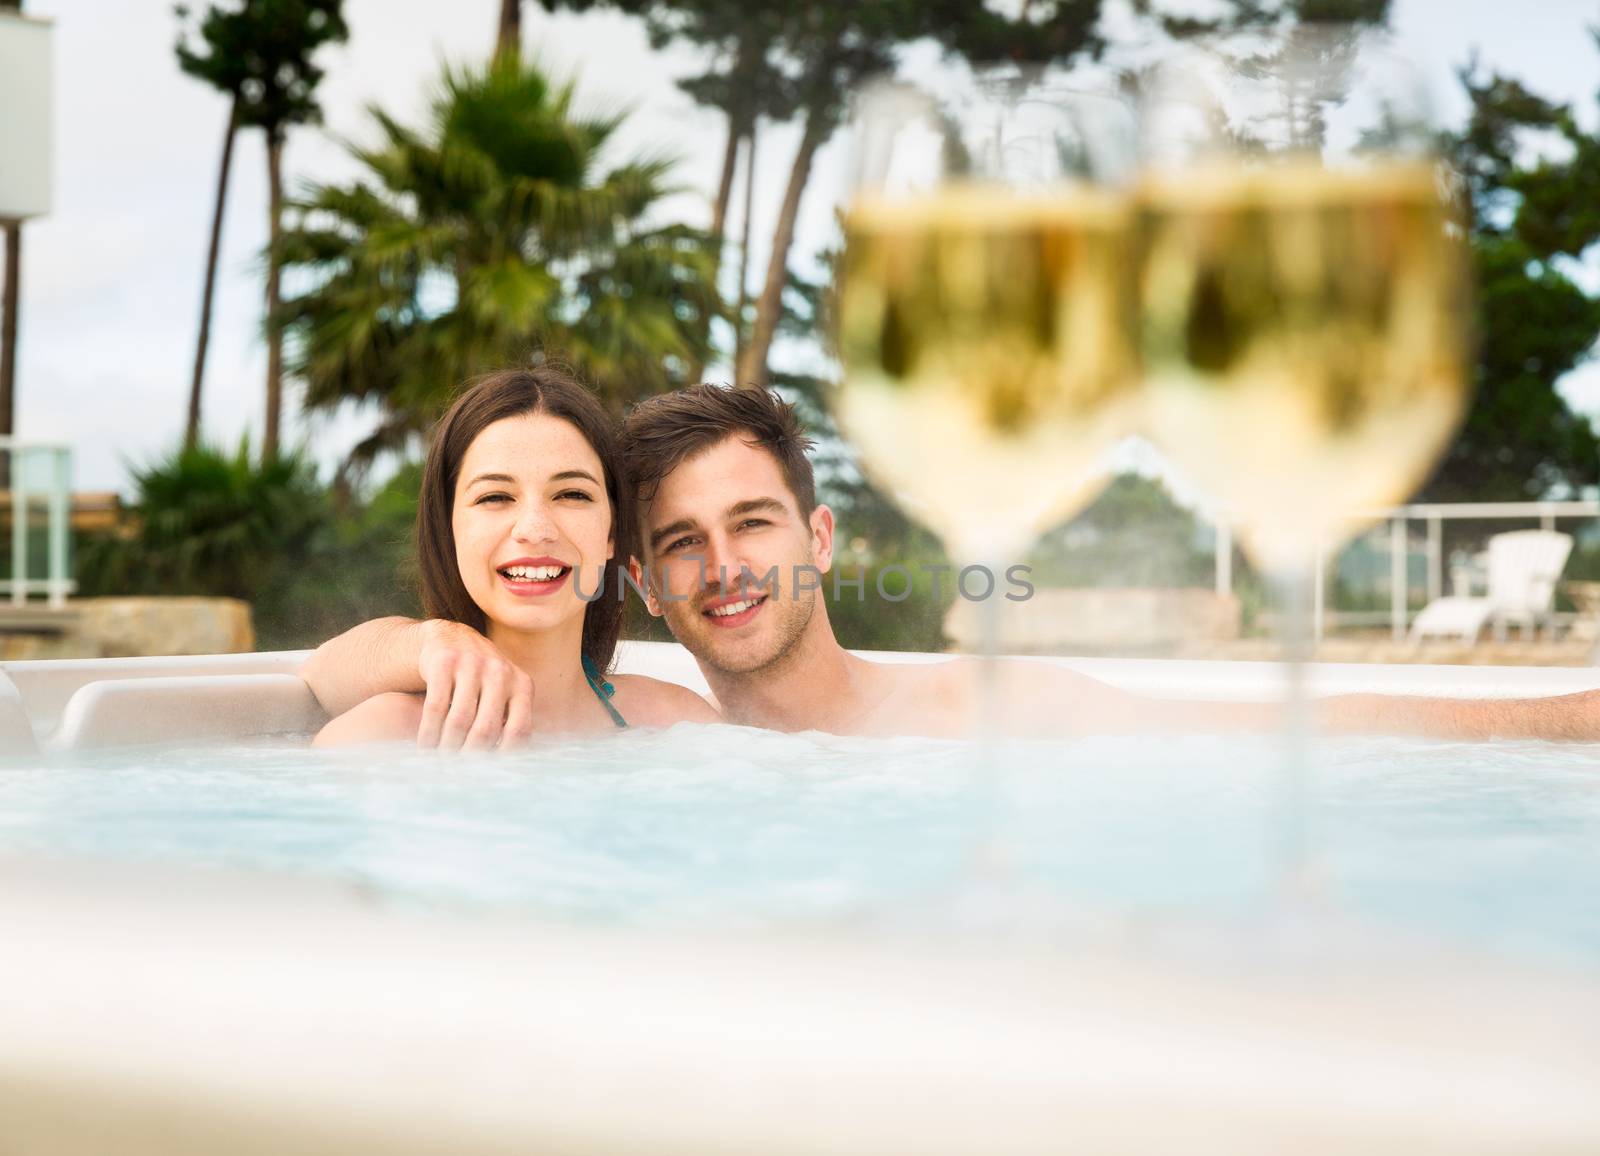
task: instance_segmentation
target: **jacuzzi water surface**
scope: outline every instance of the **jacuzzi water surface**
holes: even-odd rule
[[[1233,945],[1273,907],[1277,744],[1271,737],[1114,738],[1008,746],[994,757],[1008,771],[998,827],[1004,867],[975,888],[970,869],[974,851],[993,830],[994,796],[973,774],[973,747],[960,743],[777,735],[738,727],[689,727],[559,743],[515,754],[445,756],[394,747],[315,752],[285,741],[243,746],[36,755],[0,769],[0,851],[254,870],[344,882],[397,905],[511,910],[578,924],[728,930],[842,927],[854,934],[992,937],[998,929],[1064,939],[1119,942],[1196,929]],[[1600,968],[1600,747],[1365,739],[1326,741],[1319,748],[1312,827],[1320,896],[1301,916],[1310,954],[1344,954],[1397,943],[1468,949],[1517,960]]]

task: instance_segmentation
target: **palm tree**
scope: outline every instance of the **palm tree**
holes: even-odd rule
[[[200,432],[202,387],[207,353],[226,196],[236,136],[240,120],[241,89],[248,75],[239,17],[223,9],[211,7],[194,30],[194,41],[187,29],[181,33],[175,50],[182,70],[224,92],[230,101],[214,202],[202,296],[198,336],[189,397],[184,445],[191,448],[197,446]],[[183,4],[174,9],[180,23],[187,24],[191,11]]]
[[[351,458],[355,466],[427,429],[464,378],[536,353],[564,360],[597,384],[612,406],[681,384],[687,366],[705,356],[704,316],[717,310],[707,238],[686,226],[648,223],[667,188],[668,161],[646,158],[603,172],[598,158],[622,120],[621,116],[579,117],[572,110],[572,85],[557,85],[512,53],[481,70],[446,71],[426,129],[414,130],[373,109],[381,143],[351,151],[366,171],[352,184],[314,186],[296,204],[282,246],[285,270],[310,287],[285,302],[278,321],[291,336],[291,370],[304,381],[306,408],[327,410],[351,399],[380,401],[384,417]]]
[[[349,32],[342,15],[342,0],[245,0],[237,5],[211,4],[192,33],[182,32],[176,49],[181,69],[226,93],[230,101],[212,222],[195,362],[192,376],[185,445],[196,446],[200,431],[200,403],[226,194],[236,132],[243,127],[261,128],[266,139],[269,183],[269,241],[266,266],[266,311],[270,318],[279,306],[279,248],[283,199],[282,154],[287,131],[292,125],[317,122],[321,113],[314,93],[323,74],[312,58],[324,44],[346,40]],[[266,415],[262,451],[268,461],[278,453],[281,406],[282,350],[279,335],[269,328]],[[190,11],[182,4],[175,10],[181,22],[187,23]]]
[[[500,7],[497,30],[495,56],[500,56],[520,52],[521,28],[521,0],[500,0]]]
[[[349,36],[342,12],[342,0],[247,0],[246,10],[253,18],[251,49],[257,72],[243,90],[247,100],[241,111],[244,123],[262,130],[266,142],[269,191],[269,241],[266,256],[267,375],[265,419],[262,442],[262,460],[270,462],[279,453],[283,367],[282,332],[269,323],[279,310],[281,287],[281,249],[284,188],[282,161],[286,136],[291,126],[318,123],[322,113],[315,93],[324,73],[313,59],[324,44],[342,42]]]

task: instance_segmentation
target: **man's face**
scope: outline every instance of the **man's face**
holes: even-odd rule
[[[649,571],[651,612],[663,616],[675,637],[704,665],[728,674],[748,674],[768,666],[789,652],[803,635],[816,609],[818,580],[811,576],[831,566],[832,514],[821,506],[804,518],[774,456],[740,435],[730,435],[669,473],[642,512],[645,558]],[[797,570],[803,586],[810,576],[811,589],[796,589]],[[775,567],[777,580],[761,584]]]

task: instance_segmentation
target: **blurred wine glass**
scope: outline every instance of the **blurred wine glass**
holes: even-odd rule
[[[983,657],[973,709],[973,775],[981,807],[973,863],[954,900],[991,913],[997,906],[990,884],[1015,882],[1005,838],[1015,829],[1019,769],[999,756],[1007,722],[996,663],[1004,576],[1042,531],[1088,504],[1099,487],[1101,456],[1132,427],[1138,388],[1129,204],[1124,185],[1138,146],[1130,104],[1113,92],[1069,85],[1044,73],[1001,67],[978,70],[968,82],[941,86],[938,94],[904,83],[876,83],[856,101],[856,156],[836,302],[836,336],[842,375],[834,410],[868,474],[941,538],[956,567],[986,566],[990,577],[978,609]]]
[[[1074,89],[1043,75],[998,67],[935,95],[905,83],[876,83],[857,100],[855,172],[839,281],[837,343],[844,376],[835,397],[835,411],[868,473],[941,537],[955,562],[996,566],[1017,560],[1038,534],[1090,501],[1098,487],[1097,468],[1105,448],[1128,431],[1138,382],[1132,340],[1135,319],[1129,266],[1130,213],[1120,182],[1137,147],[1132,111],[1111,93]]]
[[[1292,883],[1305,872],[1306,709],[1302,665],[1310,656],[1309,592],[1314,561],[1382,508],[1406,500],[1429,472],[1461,420],[1469,382],[1469,275],[1451,177],[1432,153],[1434,135],[1421,79],[1379,32],[1346,26],[1302,25],[1287,30],[1231,34],[1184,45],[1148,78],[1141,120],[1145,167],[1136,192],[1141,328],[1151,432],[1178,468],[1215,500],[1248,555],[1279,590],[1290,686],[1292,744],[1283,832],[1284,872]]]

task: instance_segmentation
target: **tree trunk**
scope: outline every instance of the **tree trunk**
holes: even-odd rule
[[[521,0],[501,0],[495,54],[497,60],[503,58],[508,54],[520,55],[521,39]]]
[[[282,403],[282,361],[283,333],[277,322],[280,306],[280,258],[282,199],[282,138],[268,132],[269,236],[266,291],[267,343],[266,415],[262,445],[262,463],[271,462],[278,457]]]
[[[0,226],[4,236],[4,282],[0,289],[0,436],[11,437],[15,431],[15,368],[20,296],[21,220],[11,220]],[[0,486],[9,489],[11,481],[11,453],[6,451],[0,454]],[[0,0],[0,8],[21,12],[21,0]]]
[[[720,267],[727,212],[737,165],[738,148],[743,130],[744,117],[735,110],[731,110],[728,115],[728,132],[717,195],[714,205],[710,231],[715,247],[715,253]]]
[[[0,353],[0,437],[9,437],[15,433],[15,368],[20,296],[21,220],[15,220],[4,223],[4,284],[0,294]],[[0,486],[10,487],[11,453],[6,451],[0,454]]]
[[[748,279],[754,180],[757,142],[756,125],[752,122],[745,140],[745,182],[741,231],[737,305],[733,315],[735,338],[735,368],[742,362],[745,343],[745,314],[749,305]]]
[[[235,139],[237,134],[239,101],[236,96],[228,118],[216,192],[202,299],[198,341],[192,377],[184,446],[192,448],[198,443],[200,433],[202,384],[209,341],[216,273],[219,260],[220,242],[227,188]]]
[[[803,136],[796,154],[772,243],[765,283],[757,304],[750,342],[738,366],[738,385],[764,389],[768,382],[767,360],[781,313],[782,294],[787,282],[787,261],[794,234],[799,205],[815,154],[827,133],[830,110],[815,101],[808,109]]]
[[[739,35],[735,58],[729,76],[730,87],[727,110],[727,138],[710,231],[713,247],[712,285],[721,302],[719,287],[724,252],[727,215],[737,163],[739,144],[751,131],[757,116],[757,90],[761,71],[765,66],[768,41],[747,25]],[[702,377],[704,365],[698,361],[690,365],[689,380],[694,383]],[[702,339],[709,335],[710,317],[703,321]]]
[[[735,171],[743,118],[735,109],[728,112],[728,132],[717,196],[714,202],[712,220],[709,233],[713,259],[710,280],[715,293],[720,277],[726,218]],[[698,358],[690,362],[686,378],[686,384],[698,383],[703,373],[705,363]],[[709,332],[710,317],[701,319],[700,330],[703,335]]]

